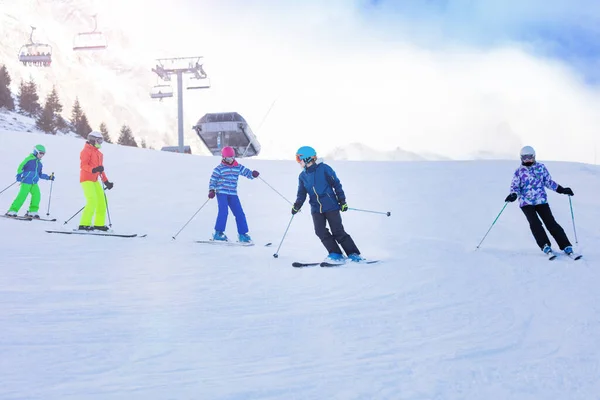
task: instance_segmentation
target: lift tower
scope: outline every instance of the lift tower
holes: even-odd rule
[[[157,65],[152,70],[161,79],[165,81],[170,82],[173,75],[177,76],[178,123],[178,153],[184,153],[183,111],[183,74],[193,75],[190,78],[199,82],[208,77],[203,69],[203,65],[200,63],[202,56],[185,57],[175,58],[157,59]],[[210,84],[204,85],[196,84],[186,89],[202,89],[209,88]]]

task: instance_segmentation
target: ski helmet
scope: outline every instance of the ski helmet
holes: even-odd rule
[[[39,145],[34,146],[32,154],[36,157],[41,156],[43,156],[46,152],[45,146],[37,144]]]
[[[530,146],[526,146],[522,148],[520,152],[520,156],[521,160],[524,165],[530,165],[534,164],[536,160],[535,161],[536,154],[534,149]]]
[[[235,155],[235,150],[231,147],[230,146],[226,146],[221,150],[221,154],[223,158],[234,158],[236,154]]]
[[[103,137],[101,133],[96,131],[93,131],[88,134],[87,138],[89,143],[97,148],[100,148],[102,143],[103,143]]]
[[[301,146],[296,153],[296,160],[298,163],[303,162],[307,164],[311,161],[316,160],[317,156],[315,149],[309,146]]]

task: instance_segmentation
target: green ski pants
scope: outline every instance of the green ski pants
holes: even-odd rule
[[[17,196],[13,202],[9,210],[10,211],[17,213],[25,202],[29,194],[31,193],[31,200],[28,212],[38,212],[41,198],[40,190],[38,184],[31,184],[21,183],[19,192]]]

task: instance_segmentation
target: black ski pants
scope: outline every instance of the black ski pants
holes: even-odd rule
[[[342,254],[339,245],[341,245],[346,255],[353,254],[353,253],[360,254],[360,252],[349,234],[345,232],[342,222],[341,215],[339,210],[335,210],[322,213],[313,213],[312,215],[315,232],[329,253],[333,253]],[[331,230],[331,234],[326,225],[327,221]]]
[[[556,241],[560,249],[564,251],[564,248],[571,245],[562,227],[555,220],[550,208],[549,204],[536,205],[528,205],[521,207],[521,208],[529,223],[531,231],[540,249],[543,249],[546,244],[550,245],[550,241],[542,225],[542,221],[550,233]]]

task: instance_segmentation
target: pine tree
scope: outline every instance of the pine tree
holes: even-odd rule
[[[120,135],[117,144],[122,145],[134,147],[138,147],[138,146],[134,138],[131,130],[127,125],[123,125],[120,131]]]
[[[76,97],[75,101],[72,108],[70,121],[72,125],[75,132],[81,136],[86,137],[88,136],[83,136],[81,131],[80,128],[81,121],[83,113],[78,97]]]
[[[100,125],[100,133],[102,134],[103,138],[106,143],[113,143],[110,137],[106,124],[103,121]]]
[[[31,116],[35,116],[39,114],[41,110],[41,107],[39,103],[39,97],[37,93],[37,86],[32,77],[30,77],[30,81],[26,82],[21,81],[19,89],[18,98],[19,109],[27,115]]]
[[[85,138],[87,138],[88,134],[93,131],[92,130],[87,117],[85,113],[82,113],[82,115],[76,132],[81,136]]]
[[[142,138],[140,146],[142,147],[140,148],[145,148],[143,149],[147,148],[147,144],[144,138],[143,140]]]
[[[52,91],[46,98],[44,108],[41,114],[36,121],[36,126],[46,133],[56,134],[57,129],[63,132],[68,131],[68,125],[64,118],[59,114],[62,110],[62,106],[60,103],[55,86]]]
[[[55,116],[52,107],[50,103],[46,102],[41,114],[36,121],[36,126],[41,130],[49,134],[55,134],[57,129],[55,121]]]
[[[53,88],[51,92],[48,96],[46,100],[47,103],[50,103],[54,114],[59,114],[61,113],[63,109],[58,96],[55,85]]]
[[[10,88],[11,79],[7,69],[5,65],[0,66],[0,108],[5,108],[9,110],[14,110],[15,108],[14,101]]]

